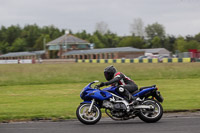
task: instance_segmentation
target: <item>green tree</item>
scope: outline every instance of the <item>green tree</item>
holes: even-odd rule
[[[0,52],[1,50],[3,54],[4,53],[12,51],[20,51],[24,50],[27,51],[38,50],[42,49],[43,45],[43,35],[48,35],[46,38],[46,42],[47,42],[56,38],[64,34],[64,30],[61,31],[57,28],[52,25],[50,26],[45,26],[41,28],[35,24],[33,25],[27,25],[22,28],[18,25],[14,26],[15,25],[10,26],[7,28],[3,26],[1,26],[0,33]],[[21,43],[23,39],[23,43],[21,44],[17,43],[20,42],[19,38],[21,39]],[[24,46],[24,48],[21,47]]]
[[[92,36],[84,30],[81,32],[79,32],[74,35],[80,38],[86,40],[90,40],[88,39]]]
[[[42,34],[36,41],[34,46],[32,47],[36,50],[43,50],[45,46],[44,47],[44,43],[46,43],[50,41],[51,41],[51,39],[49,35],[47,34]]]
[[[97,31],[95,32],[94,32],[92,37],[91,37],[89,41],[90,41],[90,42],[95,44],[95,48],[104,48],[105,46],[105,42],[104,44],[105,40],[104,41],[105,38],[102,34]]]
[[[8,52],[9,50],[8,51],[9,45],[6,41],[6,43],[2,42],[1,42],[0,43],[0,53],[4,54]]]
[[[132,46],[133,41],[133,37],[131,36],[127,36],[129,37],[123,37],[123,39],[119,42],[118,47],[123,47]]]
[[[26,49],[26,43],[25,39],[17,38],[13,43],[11,47],[10,46],[9,51],[14,52],[18,52],[27,50]]]
[[[176,37],[171,35],[169,35],[163,39],[163,46],[162,47],[166,48],[168,50],[173,52],[174,53],[176,49],[175,46]]]
[[[184,39],[183,37],[179,37],[176,41],[175,43],[176,49],[177,50],[179,50],[181,52],[186,52],[185,45],[186,47],[187,43]]]
[[[199,42],[195,40],[192,40],[188,42],[187,43],[185,47],[185,48],[188,52],[189,49],[200,49],[200,42]]]
[[[200,42],[200,33],[196,35],[194,36],[196,37],[194,37],[196,41]]]
[[[157,23],[150,24],[152,25],[147,25],[147,27],[145,27],[145,31],[147,35],[147,37],[151,40],[156,36],[157,36],[162,39],[165,35],[165,30],[164,26],[156,22]]]
[[[1,26],[0,33],[0,42],[5,42],[6,40],[6,35],[7,37],[6,33],[7,29],[5,26]]]
[[[125,47],[129,46],[137,48],[145,48],[145,42],[141,37],[129,36],[130,37],[125,37],[119,42],[118,46],[121,47]]]
[[[10,46],[19,36],[20,38],[21,29],[19,25],[15,26],[13,25],[9,27],[8,27],[6,31],[5,41],[4,39],[4,41],[8,43]]]
[[[35,24],[33,25],[27,25],[25,26],[22,34],[22,39],[23,37],[26,41],[27,45],[27,50],[31,50],[30,51],[34,50],[33,47],[34,46],[36,41],[39,36],[40,36],[41,32],[40,28]]]
[[[105,47],[110,48],[116,47],[119,42],[119,37],[116,37],[118,36],[110,31],[109,31],[105,34],[104,35],[104,39],[103,37],[102,43],[106,44],[105,45]]]
[[[119,44],[120,38],[116,35],[118,34],[113,33],[110,31],[109,31],[105,34],[106,40],[106,47],[111,48],[117,47],[118,42]]]
[[[161,43],[161,39],[157,36],[156,36],[151,40],[152,48],[161,48],[162,47]]]
[[[40,35],[41,34],[48,34],[49,36],[52,40],[57,38],[64,34],[65,30],[60,31],[59,29],[52,25],[50,26],[45,26],[42,28],[41,29]]]
[[[181,52],[188,52],[189,49],[200,49],[200,42],[196,41],[197,40],[185,41],[184,38],[180,37],[182,38],[178,38],[176,41],[177,50],[179,50]]]

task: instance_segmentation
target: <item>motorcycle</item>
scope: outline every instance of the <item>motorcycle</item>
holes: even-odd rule
[[[136,104],[129,104],[123,97],[118,94],[115,90],[117,88],[116,86],[112,86],[105,88],[101,90],[98,84],[92,87],[93,83],[97,83],[100,81],[94,81],[90,83],[85,87],[84,87],[80,94],[81,99],[85,100],[78,106],[78,107],[76,111],[76,115],[79,121],[83,123],[88,125],[95,124],[100,120],[102,115],[101,110],[103,107],[105,110],[105,112],[111,119],[116,120],[127,120],[132,119],[136,117],[138,117],[145,122],[149,123],[153,123],[159,121],[161,118],[163,114],[163,108],[160,102],[163,102],[163,98],[157,88],[156,85],[149,86],[140,88],[140,89],[132,94],[136,99]]]

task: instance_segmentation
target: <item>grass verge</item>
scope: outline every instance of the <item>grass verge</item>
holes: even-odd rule
[[[83,87],[93,80],[105,81],[103,75],[103,69],[109,64],[52,64],[48,65],[44,64],[29,65],[25,64],[23,65],[0,65],[0,121],[27,120],[32,120],[49,119],[53,120],[62,119],[68,119],[75,118],[75,112],[77,107],[81,101],[79,94]],[[163,105],[165,111],[184,110],[193,110],[200,109],[200,88],[199,90],[200,82],[200,64],[196,63],[181,64],[177,63],[178,64],[116,64],[115,66],[121,71],[133,79],[141,87],[156,84],[165,99]]]
[[[30,120],[51,119],[51,120],[58,119],[68,119],[75,118],[75,112],[77,107],[81,101],[79,94],[81,90],[87,83],[82,83],[80,84],[63,84],[57,85],[59,84],[41,85],[24,85],[8,86],[0,87],[0,121],[19,120]],[[198,79],[187,79],[165,80],[151,80],[137,81],[139,85],[143,86],[152,85],[153,82],[158,86],[165,100],[162,105],[165,111],[184,110],[192,110],[200,108],[200,96],[196,94],[200,94],[200,90],[197,88],[200,84]]]

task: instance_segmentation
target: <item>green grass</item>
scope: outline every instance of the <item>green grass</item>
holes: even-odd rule
[[[34,120],[42,118],[43,119],[64,119],[75,118],[75,110],[81,101],[79,94],[83,87],[93,80],[105,81],[103,74],[104,68],[110,64],[33,64],[18,64],[16,65],[0,65],[0,121],[17,120]],[[165,99],[163,105],[165,111],[176,110],[181,110],[200,109],[200,88],[199,90],[200,82],[200,63],[176,63],[172,64],[114,64],[118,70],[135,80],[135,82],[141,87],[156,84]]]
[[[33,64],[35,65],[29,64],[17,64],[15,65],[0,65],[0,86],[14,85],[47,84],[55,84],[78,83],[87,83],[97,79],[104,82],[103,70],[109,64],[50,64]],[[116,68],[120,71],[124,73],[131,78],[135,80],[141,80],[164,79],[175,79],[196,78],[200,78],[200,63],[170,63],[168,64],[115,64]]]
[[[51,117],[60,118],[74,118],[74,110],[77,106],[80,101],[81,101],[78,94],[80,93],[81,87],[83,87],[83,85],[79,84],[62,84],[60,85],[56,84],[52,84],[50,85],[24,85],[8,86],[0,87],[0,96],[1,94],[0,101],[0,108],[1,106],[0,113],[0,120],[15,119],[26,119],[47,118],[53,118]]]

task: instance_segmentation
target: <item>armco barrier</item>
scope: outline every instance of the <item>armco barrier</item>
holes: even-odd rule
[[[81,59],[76,60],[76,62],[81,63],[186,63],[193,62],[193,60],[196,62],[197,60],[192,59],[190,58],[163,58],[162,62],[161,60],[160,62],[157,58],[149,59],[146,58],[142,59],[85,59],[81,60]]]

